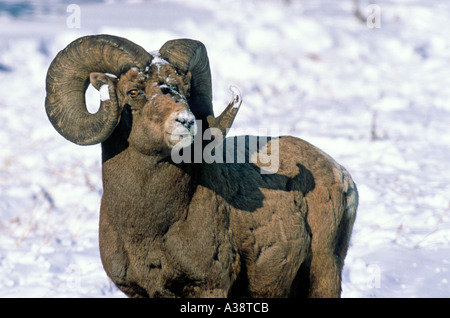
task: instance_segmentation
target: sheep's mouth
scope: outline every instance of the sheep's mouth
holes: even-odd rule
[[[181,111],[172,113],[169,118],[165,125],[165,129],[164,129],[166,141],[169,147],[173,147],[182,148],[190,145],[193,141],[194,137],[197,133],[197,124],[194,115],[187,110],[181,110]]]
[[[187,130],[186,129],[186,133],[175,133],[165,132],[167,137],[168,142],[173,148],[174,146],[181,147],[185,147],[191,144],[193,140],[193,134]]]

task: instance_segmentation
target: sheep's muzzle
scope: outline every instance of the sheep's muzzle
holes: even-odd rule
[[[171,114],[166,122],[165,127],[165,132],[168,144],[174,148],[182,148],[190,145],[193,141],[194,137],[197,133],[197,124],[194,115],[190,111],[186,110],[181,110]]]

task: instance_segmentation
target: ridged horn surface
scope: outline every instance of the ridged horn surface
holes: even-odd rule
[[[209,61],[206,48],[203,43],[195,40],[187,39],[178,39],[166,42],[160,49],[160,56],[174,66],[183,73],[191,72],[191,87],[188,101],[190,109],[197,118],[203,121],[205,130],[208,124],[206,120],[207,116],[213,116],[211,75]]]
[[[151,63],[152,57],[145,49],[126,39],[110,35],[97,35],[83,37],[74,41],[56,55],[49,68],[46,80],[46,96],[45,105],[47,114],[55,129],[65,138],[79,145],[89,145],[102,142],[110,136],[117,124],[120,117],[121,110],[113,87],[109,87],[109,98],[102,101],[99,110],[94,114],[88,112],[85,100],[85,92],[89,83],[89,76],[91,72],[97,72],[110,73],[118,76],[132,67],[137,67],[142,70]]]

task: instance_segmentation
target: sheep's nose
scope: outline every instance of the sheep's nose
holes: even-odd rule
[[[181,124],[186,128],[188,129],[188,130],[195,125],[195,118],[193,114],[185,110],[184,110],[180,112],[175,120],[177,122]]]
[[[193,120],[189,120],[182,118],[177,118],[176,121],[178,122],[188,129],[190,129],[190,127],[194,125],[194,121]]]

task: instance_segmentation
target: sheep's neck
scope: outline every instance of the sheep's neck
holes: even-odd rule
[[[124,229],[153,236],[163,235],[173,223],[185,217],[190,200],[195,186],[192,181],[191,166],[176,166],[168,160],[161,160],[161,158],[143,155],[129,148],[103,164],[104,202],[110,204],[104,209],[108,213],[113,213],[114,217],[118,222],[117,226]]]

